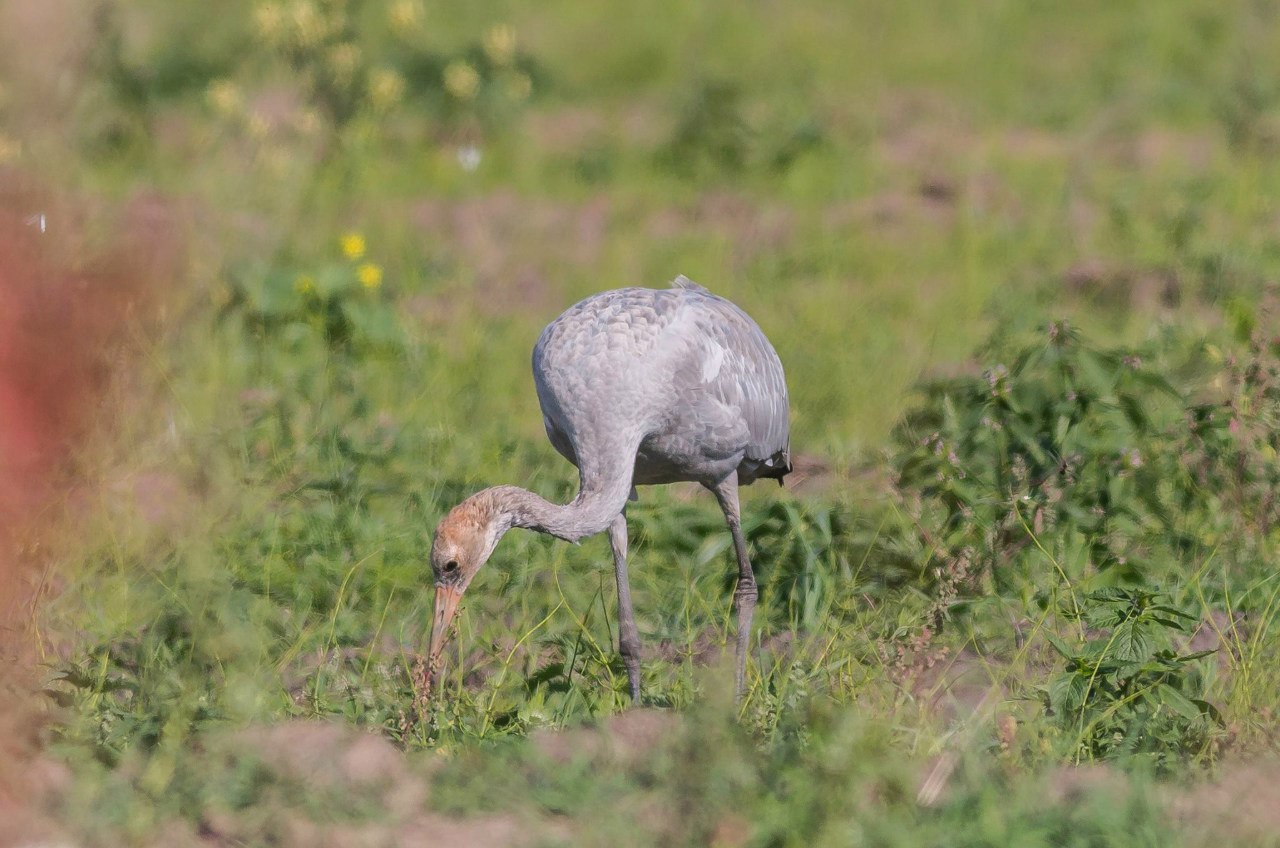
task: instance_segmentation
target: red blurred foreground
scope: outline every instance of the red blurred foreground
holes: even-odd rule
[[[19,808],[23,781],[13,780],[12,766],[26,761],[38,747],[40,705],[32,698],[35,606],[49,582],[36,543],[56,526],[67,491],[76,484],[70,460],[91,432],[99,432],[111,412],[104,406],[105,392],[149,310],[158,281],[172,277],[179,257],[171,218],[163,205],[151,199],[129,204],[104,248],[94,248],[87,234],[90,222],[106,221],[109,210],[59,201],[0,173],[0,772],[0,815],[2,821]]]

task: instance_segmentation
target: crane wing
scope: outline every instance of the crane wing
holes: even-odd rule
[[[721,414],[731,418],[723,424],[746,428],[745,458],[758,466],[754,476],[780,477],[790,470],[789,441],[789,404],[784,372],[778,355],[764,334],[752,319],[729,301],[708,293],[691,305],[690,318],[696,330],[693,339],[694,354],[682,376],[688,388],[695,384],[721,407]]]
[[[544,330],[534,348],[531,365],[548,435],[557,450],[576,464],[612,450],[634,436],[640,441],[636,466],[644,482],[699,481],[732,468],[726,461],[736,461],[740,483],[763,477],[780,478],[790,470],[788,397],[782,366],[776,352],[755,322],[736,306],[681,276],[666,290],[630,288],[596,294],[571,307]]]

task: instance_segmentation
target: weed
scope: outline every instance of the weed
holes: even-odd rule
[[[1214,652],[1179,653],[1175,647],[1175,638],[1189,634],[1199,619],[1168,603],[1168,598],[1155,591],[1112,588],[1089,593],[1062,613],[1080,625],[1079,636],[1069,641],[1046,633],[1046,637],[1065,662],[1062,671],[1051,678],[1040,693],[1046,710],[1057,719],[1066,737],[1078,739],[1076,759],[1107,759],[1122,755],[1149,756],[1167,771],[1179,757],[1205,755],[1223,721],[1217,708],[1205,700],[1207,679],[1198,661]]]

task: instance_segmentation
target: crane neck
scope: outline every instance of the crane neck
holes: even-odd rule
[[[512,527],[529,529],[548,534],[570,542],[576,542],[585,537],[604,531],[625,506],[631,489],[631,476],[629,472],[624,476],[619,476],[592,486],[584,477],[583,484],[575,498],[567,504],[555,504],[530,491],[514,486],[497,486],[480,493],[491,500],[495,518],[503,531]]]

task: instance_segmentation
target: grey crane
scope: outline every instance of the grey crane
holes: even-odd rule
[[[715,494],[730,529],[739,571],[735,595],[738,618],[735,687],[740,696],[757,589],[741,527],[738,486],[766,477],[781,480],[790,470],[788,397],[781,361],[758,325],[737,306],[680,275],[669,289],[626,288],[595,294],[571,307],[544,329],[532,353],[533,375],[547,433],[553,447],[579,469],[580,489],[570,504],[557,505],[516,486],[498,486],[480,491],[451,510],[438,525],[430,554],[437,592],[427,668],[434,673],[462,595],[508,529],[520,526],[572,542],[608,530],[615,565],[619,600],[619,642],[633,702],[640,699],[640,645],[628,583],[626,504],[636,497],[635,486],[692,480]]]

